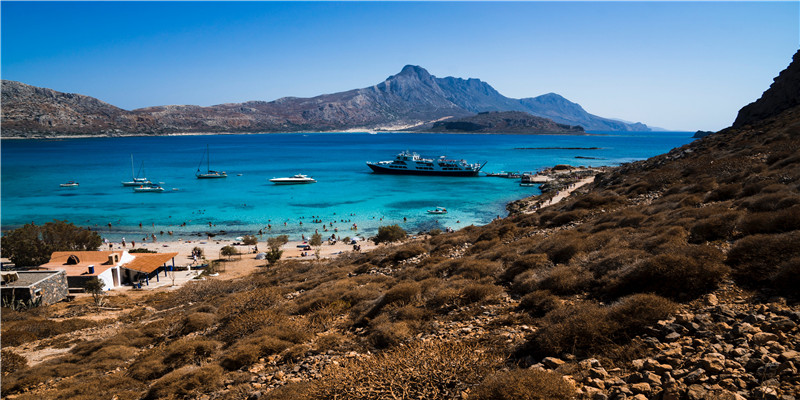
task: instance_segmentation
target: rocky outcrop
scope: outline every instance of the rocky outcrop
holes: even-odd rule
[[[797,369],[800,364],[800,353],[796,350],[800,344],[800,313],[797,306],[787,305],[785,299],[777,298],[764,302],[754,302],[731,284],[720,291],[684,306],[681,312],[649,328],[651,333],[637,337],[633,341],[646,356],[631,361],[629,365],[610,367],[593,358],[567,362],[551,357],[540,360],[530,360],[535,368],[550,369],[565,373],[579,388],[581,398],[596,399],[691,399],[791,399],[800,395],[800,376]]]
[[[567,134],[581,134],[586,133],[582,127],[559,124],[547,118],[536,117],[524,112],[514,111],[506,112],[484,112],[473,116],[461,118],[453,118],[436,122],[428,129],[421,130],[432,132],[455,133],[499,133],[522,134],[546,134],[550,133]]]
[[[649,130],[645,125],[624,123],[591,115],[576,104],[554,94],[521,100],[504,97],[489,85],[477,79],[437,78],[421,67],[409,65],[375,86],[308,98],[288,97],[269,102],[253,101],[210,106],[180,105],[155,106],[128,111],[84,95],[65,93],[12,81],[2,81],[2,123],[4,136],[43,136],[81,134],[162,134],[182,132],[273,132],[328,131],[355,129],[380,129],[388,127],[414,126],[451,117],[463,117],[486,111],[521,111],[551,119],[560,124],[580,125],[589,130]]]
[[[794,56],[790,65],[775,78],[773,83],[768,90],[766,90],[758,100],[744,107],[740,110],[736,119],[732,126],[736,128],[751,124],[779,114],[784,111],[794,107],[800,105],[800,50]]]

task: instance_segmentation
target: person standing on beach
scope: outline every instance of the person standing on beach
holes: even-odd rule
[[[126,247],[126,242],[124,236],[121,240],[121,244],[123,248]]]

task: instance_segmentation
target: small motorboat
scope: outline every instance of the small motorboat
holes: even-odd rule
[[[427,210],[427,213],[432,214],[445,214],[447,213],[447,209],[444,207],[438,207],[434,210]]]
[[[159,193],[164,191],[165,189],[159,185],[157,184],[150,184],[148,185],[144,185],[137,187],[133,188],[134,192],[139,193]]]
[[[269,181],[276,184],[280,185],[291,184],[302,184],[315,183],[316,180],[306,175],[301,174],[297,174],[290,177],[276,178],[270,179]]]
[[[79,185],[79,183],[75,181],[68,181],[68,182],[60,184],[60,187],[78,187]]]

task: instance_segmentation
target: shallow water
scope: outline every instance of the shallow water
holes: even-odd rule
[[[412,233],[434,227],[456,229],[472,224],[484,224],[505,213],[505,203],[539,192],[536,187],[520,187],[517,180],[485,177],[463,178],[374,175],[364,161],[389,160],[406,148],[428,156],[444,155],[473,162],[486,162],[483,172],[532,171],[557,164],[597,166],[618,164],[654,156],[691,141],[691,132],[655,132],[651,133],[610,133],[581,136],[557,135],[475,135],[389,133],[318,133],[104,138],[53,140],[2,140],[2,230],[10,229],[32,221],[38,224],[61,218],[97,230],[113,241],[125,236],[130,239],[171,230],[175,234],[165,239],[189,238],[192,234],[225,231],[221,236],[234,237],[247,233],[289,234],[293,240],[317,231],[329,236],[336,227],[340,236],[353,236],[352,224],[357,222],[359,235],[373,235],[379,226],[398,223]],[[143,161],[147,177],[168,189],[162,193],[136,193],[119,182],[131,179],[130,154],[134,155],[136,170]],[[211,169],[228,171],[227,179],[197,180],[194,175],[207,145],[211,148]],[[304,185],[273,185],[267,179],[300,173],[313,176],[319,183]],[[438,206],[447,207],[448,215],[433,215],[425,212]],[[59,184],[73,179],[81,184],[76,188],[59,188]],[[328,224],[326,233],[317,218]]]

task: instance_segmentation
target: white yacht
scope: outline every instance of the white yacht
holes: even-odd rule
[[[294,184],[302,184],[315,183],[316,180],[306,175],[301,174],[297,174],[290,177],[275,178],[268,180],[271,182],[279,185]]]

